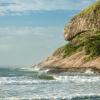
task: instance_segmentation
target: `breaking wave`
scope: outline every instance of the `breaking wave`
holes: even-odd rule
[[[51,97],[47,96],[39,96],[37,95],[33,97],[27,97],[29,98],[25,97],[10,97],[4,98],[0,98],[0,100],[100,100],[100,95],[98,94],[99,95],[95,94],[87,94],[89,95],[85,94],[81,95],[77,94],[78,95],[71,96],[67,96],[63,97],[59,95],[60,96],[49,96]]]
[[[100,91],[99,86],[100,88],[100,75],[90,74],[89,75],[84,73],[83,74],[77,73],[66,73],[54,74],[50,74],[48,73],[48,69],[46,70],[41,70],[37,67],[33,68],[0,68],[0,100],[100,100],[100,94],[99,96]],[[90,72],[89,70],[88,72]]]

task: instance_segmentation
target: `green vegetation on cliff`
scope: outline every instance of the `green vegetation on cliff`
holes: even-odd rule
[[[93,14],[94,17],[98,17],[95,15],[100,14],[100,1],[98,0],[97,2],[91,5],[82,11],[80,12],[78,16],[80,15],[81,16]]]
[[[75,37],[73,41],[77,43],[74,45],[79,45],[79,49],[80,48],[85,51],[85,54],[88,55],[89,55],[89,57],[93,58],[99,56],[100,56],[100,30],[95,30],[97,29],[89,31],[88,31],[84,33],[80,34],[79,35]]]
[[[55,51],[53,55],[55,56],[59,56],[65,58],[66,56],[70,56],[71,55],[77,51],[78,47],[70,43],[69,43],[65,45],[60,48],[59,48]]]
[[[100,56],[100,30],[98,30],[94,29],[96,30],[92,30],[90,31],[84,32],[78,35],[70,42],[62,47],[57,49],[54,53],[53,55],[55,56],[59,56],[64,58],[68,56],[70,56],[75,53],[81,51],[85,51],[85,55],[88,55],[89,58],[92,59],[98,56]]]

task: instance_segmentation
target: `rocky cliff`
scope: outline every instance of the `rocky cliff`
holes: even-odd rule
[[[48,57],[46,60],[39,64],[39,66],[42,66],[42,68],[46,68],[57,69],[71,71],[79,71],[77,70],[83,71],[88,68],[96,71],[100,72],[100,1],[97,1],[97,2],[85,9],[77,15],[71,19],[71,21],[65,26],[64,30],[64,34],[65,40],[69,41],[69,43],[59,48],[54,52],[52,56]]]
[[[80,33],[84,33],[83,32],[95,29],[100,29],[100,1],[97,2],[89,7],[85,9],[77,15],[71,19],[70,23],[69,24],[65,26],[64,31],[65,35],[64,33],[65,40],[70,40],[75,36]]]

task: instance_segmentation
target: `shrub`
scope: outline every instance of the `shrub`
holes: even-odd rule
[[[91,37],[87,39],[85,45],[86,43],[85,48],[86,55],[90,55],[92,57],[99,56],[100,54],[100,36],[94,36],[96,37]]]
[[[100,30],[96,29],[98,30],[95,29],[95,30],[88,31],[78,35],[71,41],[73,42],[70,42],[62,47],[57,49],[54,53],[53,55],[55,56],[59,56],[64,58],[73,54],[79,51],[85,50],[83,51],[85,51],[85,55],[88,55],[88,58],[91,59],[95,57],[100,56]]]
[[[76,52],[79,47],[70,43],[67,44],[63,46],[64,47],[59,48],[55,51],[53,55],[56,56],[62,56],[64,58],[67,56],[69,56],[73,54],[75,52]]]

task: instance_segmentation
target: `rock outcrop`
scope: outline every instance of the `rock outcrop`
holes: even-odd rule
[[[95,71],[95,72],[99,72],[100,74],[100,57],[97,57],[96,59],[86,62],[88,61],[84,61],[84,56],[85,58],[84,52],[80,52],[76,53],[70,56],[71,57],[67,57],[63,59],[61,58],[63,57],[51,56],[47,58],[49,59],[47,59],[38,65],[41,67],[42,65],[42,68],[46,69],[50,68],[50,69],[55,72],[58,71],[56,72],[63,71],[69,71],[74,72],[79,71],[84,72],[88,69],[91,69]]]
[[[86,31],[92,30],[96,28],[96,29],[100,29],[100,1],[99,1],[97,2],[95,3],[97,4],[92,5],[88,8],[84,10],[76,16],[73,18],[71,20],[69,24],[65,26],[64,30],[64,34],[65,40],[70,40],[74,38],[75,35],[76,37],[76,35]]]
[[[100,72],[100,1],[97,1],[97,2],[84,10],[73,18],[71,20],[68,25],[65,26],[64,31],[65,31],[64,34],[65,40],[72,41],[67,44],[59,48],[54,52],[52,56],[49,57],[44,61],[39,64],[40,67],[43,68],[59,69],[63,71],[76,71],[80,70],[83,71],[88,68]]]

